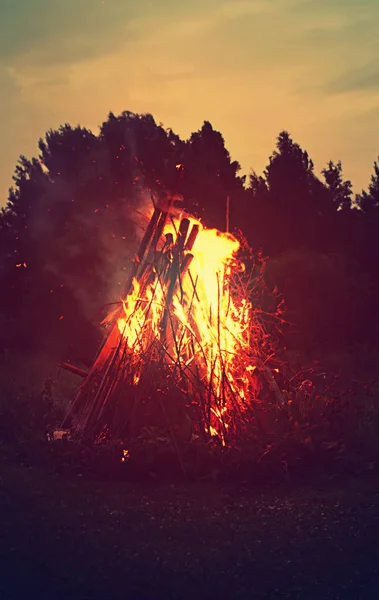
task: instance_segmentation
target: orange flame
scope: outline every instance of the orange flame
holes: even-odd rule
[[[118,329],[130,350],[135,354],[142,356],[156,340],[163,340],[167,362],[178,367],[180,373],[188,376],[190,382],[201,381],[203,388],[213,398],[208,429],[210,436],[218,435],[225,446],[225,432],[228,427],[228,411],[236,400],[242,405],[247,396],[247,388],[254,369],[251,365],[245,366],[240,355],[249,350],[249,339],[251,306],[245,297],[238,301],[234,298],[231,287],[231,270],[237,263],[236,255],[239,249],[239,242],[233,235],[204,227],[199,220],[186,216],[190,223],[189,233],[182,243],[182,267],[172,294],[168,290],[167,279],[154,268],[152,282],[143,286],[137,279],[133,279],[131,291],[123,301],[123,315],[117,319]],[[163,233],[173,246],[178,239],[181,217],[180,213],[164,226]],[[199,229],[193,248],[189,242],[193,226]],[[135,385],[139,381],[140,371],[134,374]]]

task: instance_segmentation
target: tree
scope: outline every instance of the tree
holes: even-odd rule
[[[379,257],[379,244],[378,240],[379,222],[379,167],[378,162],[374,162],[374,173],[372,174],[370,183],[368,187],[368,191],[363,190],[361,194],[357,195],[356,201],[360,209],[359,229],[360,235],[358,241],[358,252],[362,268],[372,274],[373,280],[375,282],[376,296],[377,301],[379,301],[379,287],[377,277],[377,273]]]
[[[0,346],[29,352],[44,351],[59,360],[67,356],[87,356],[95,352],[99,334],[93,319],[97,310],[108,302],[117,301],[144,222],[138,209],[153,192],[172,192],[184,195],[183,207],[201,217],[207,226],[225,229],[227,196],[230,200],[230,227],[236,226],[244,232],[253,248],[271,257],[272,286],[280,289],[299,327],[296,343],[310,351],[328,347],[327,336],[337,344],[353,344],[355,339],[372,344],[375,337],[376,309],[379,299],[376,271],[379,258],[378,238],[379,218],[379,165],[375,163],[370,185],[356,200],[357,207],[351,207],[351,182],[344,180],[341,163],[330,161],[318,179],[310,156],[285,131],[281,133],[263,175],[251,172],[246,190],[238,162],[232,161],[222,135],[207,121],[186,141],[156,122],[152,116],[125,112],[118,116],[110,114],[97,135],[84,128],[65,125],[55,131],[50,130],[39,144],[39,155],[30,160],[22,156],[17,164],[7,206],[0,213]],[[361,334],[366,326],[371,335]]]
[[[359,206],[363,213],[367,215],[373,214],[379,212],[379,166],[378,162],[374,162],[374,172],[371,177],[371,181],[368,188],[368,192],[364,191],[359,195],[358,194],[356,199]]]
[[[139,183],[152,190],[165,188],[172,190],[177,185],[177,174],[176,165],[182,160],[184,144],[172,130],[165,130],[161,125],[157,125],[152,115],[148,114],[139,115],[125,110],[118,118],[110,113],[108,119],[101,127],[100,137],[108,149],[110,161],[110,170],[119,196],[130,197],[134,194],[132,186]]]
[[[292,201],[301,204],[308,196],[310,192],[314,177],[313,173],[314,167],[313,163],[309,158],[307,152],[303,151],[298,144],[294,143],[287,131],[282,131],[279,135],[277,141],[277,149],[270,158],[269,164],[265,171],[266,181],[272,197],[279,203],[287,204],[292,196]]]
[[[324,177],[327,190],[332,204],[335,210],[348,210],[351,208],[352,188],[351,182],[343,179],[342,166],[341,160],[335,164],[331,161],[329,161],[328,165],[322,172]]]
[[[0,230],[6,236],[2,236],[1,259],[1,285],[3,292],[0,299],[0,312],[2,320],[1,335],[1,347],[20,352],[53,351],[61,352],[64,346],[70,343],[78,347],[87,345],[88,337],[94,333],[81,309],[78,297],[67,283],[65,271],[56,259],[59,254],[66,256],[67,248],[62,243],[60,232],[54,225],[62,221],[63,213],[59,211],[54,212],[54,199],[60,204],[59,186],[54,192],[54,181],[51,174],[42,168],[39,158],[28,161],[25,157],[21,157],[14,176],[15,186],[10,191],[8,204],[1,217]],[[77,337],[69,335],[76,330]]]
[[[93,343],[98,336],[90,320],[96,307],[100,307],[106,292],[105,267],[108,257],[102,241],[97,214],[98,196],[90,192],[99,187],[97,162],[98,138],[86,130],[65,125],[57,131],[49,131],[39,144],[40,156],[31,160],[21,157],[14,176],[14,187],[10,190],[8,203],[1,217],[2,244],[1,249],[1,284],[6,293],[2,294],[0,310],[4,326],[0,333],[4,347],[13,347],[27,351],[43,350],[59,357],[70,345],[82,354],[94,350]]]
[[[189,173],[193,174],[191,184],[195,197],[204,203],[204,210],[213,217],[203,186],[204,181],[196,177],[204,168],[200,161],[196,167],[196,156],[209,158],[206,184],[211,191],[221,177],[223,183],[216,186],[218,195],[225,197],[223,186],[229,183],[228,176],[233,178],[238,167],[237,162],[232,166],[221,135],[206,127],[203,139],[195,138],[186,145],[174,132],[156,124],[152,116],[124,112],[118,118],[111,114],[97,136],[87,129],[65,125],[55,131],[50,130],[39,143],[40,156],[31,160],[21,156],[14,175],[14,186],[10,191],[8,203],[0,218],[1,243],[0,273],[2,288],[6,290],[0,301],[0,310],[4,324],[0,334],[6,347],[13,343],[28,352],[39,348],[60,355],[67,346],[84,355],[95,339],[92,318],[98,309],[107,302],[116,300],[125,280],[127,266],[133,254],[142,219],[136,210],[145,191],[179,191],[181,169],[176,167],[186,162],[185,153],[189,159]]]
[[[291,138],[288,132],[282,131],[278,137],[276,147],[261,178],[252,172],[248,191],[255,220],[254,233],[260,240],[265,252],[272,256],[291,249],[307,248],[317,244],[321,217],[320,190],[321,184],[314,174],[314,166],[307,153],[297,144]]]
[[[184,170],[181,190],[186,200],[186,206],[189,211],[203,219],[206,226],[215,227],[221,230],[225,230],[226,222],[226,209],[227,197],[230,197],[231,212],[233,212],[240,193],[243,188],[244,178],[237,176],[240,167],[239,162],[231,160],[230,155],[226,148],[223,136],[213,128],[209,122],[205,121],[201,129],[192,134],[185,147],[183,163],[184,163]]]

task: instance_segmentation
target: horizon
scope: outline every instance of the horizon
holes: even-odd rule
[[[22,153],[29,158],[38,154],[38,141],[47,131],[68,123],[88,128],[95,133],[110,111],[118,114],[127,109],[136,113],[151,113],[156,121],[186,139],[207,120],[222,134],[231,157],[241,164],[241,174],[247,175],[252,169],[261,174],[275,148],[276,138],[281,130],[288,130],[296,143],[310,154],[318,177],[329,160],[342,161],[345,179],[352,180],[354,194],[369,186],[374,163],[379,153],[379,71],[376,60],[379,56],[376,32],[379,21],[379,4],[373,0],[361,0],[359,6],[352,0],[277,0],[194,0],[184,6],[163,0],[159,8],[147,0],[142,0],[137,6],[125,0],[69,0],[63,4],[42,0],[11,2],[0,0],[0,73],[2,106],[0,158],[0,205],[6,204],[17,160]]]

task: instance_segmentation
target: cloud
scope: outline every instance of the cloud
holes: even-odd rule
[[[377,60],[362,65],[360,68],[351,69],[346,71],[336,78],[325,85],[324,90],[328,93],[332,93],[339,94],[349,92],[361,92],[359,93],[375,92],[379,90],[379,68]]]
[[[209,10],[216,10],[220,5],[220,0],[192,0],[189,4],[170,0],[160,0],[156,3],[151,0],[70,0],[0,0],[0,59],[2,63],[11,64],[22,59],[22,65],[39,66],[63,63],[71,63],[76,60],[83,61],[110,52],[150,31],[159,30],[166,25],[170,29],[170,23],[181,17],[190,25],[191,15],[196,15],[192,20],[195,28],[198,21],[197,16]],[[252,3],[244,0],[235,0],[240,10],[243,5]]]
[[[354,11],[355,13],[360,12],[365,12],[377,9],[377,0],[360,0],[360,3],[355,0],[317,0],[317,2],[314,0],[298,0],[292,7],[298,11],[307,11],[316,12],[321,10],[325,11],[332,10]]]
[[[99,0],[31,0],[0,0],[0,55],[2,63],[13,64],[20,62],[25,66],[48,65],[62,63],[70,63],[76,60],[84,60],[110,50],[122,42],[126,33],[126,26],[133,18],[132,3],[119,1],[103,3]]]
[[[336,159],[348,157],[354,172],[355,141],[348,139],[347,121],[375,104],[375,61],[379,56],[378,28],[379,4],[376,0],[212,0],[192,0],[186,3],[173,0],[0,0],[0,100],[5,108],[0,115],[1,145],[0,184],[7,188],[18,154],[35,154],[37,140],[49,128],[68,122],[96,129],[111,109],[116,113],[127,109],[137,112],[150,112],[185,138],[207,118],[223,133],[233,157],[240,161],[246,171],[251,167],[261,170],[266,163],[280,129],[287,128],[323,167],[330,154]],[[362,92],[349,96],[349,102],[341,103],[339,93],[360,88]]]
[[[219,11],[219,15],[225,19],[245,17],[245,16],[261,14],[267,12],[272,12],[273,8],[272,2],[269,0],[228,0],[220,3]]]
[[[0,0],[0,61],[8,65],[21,62],[23,66],[44,66],[64,64],[85,60],[112,52],[143,32],[134,26],[141,20],[146,28],[159,25],[167,16],[171,18],[184,11],[180,4],[171,0],[161,0],[156,4],[148,0],[140,0],[136,3],[132,0]],[[214,0],[204,0],[205,6],[213,4]],[[202,4],[197,0],[193,0],[192,5]]]
[[[193,0],[189,3],[178,3],[180,10],[171,11],[163,17],[162,13],[149,15],[142,14],[133,24],[133,30],[143,33],[143,37],[153,40],[176,40],[181,46],[187,39],[194,43],[205,36],[208,40],[208,35],[220,26],[227,25],[233,20],[253,15],[258,15],[272,10],[271,0],[205,0],[201,1]]]

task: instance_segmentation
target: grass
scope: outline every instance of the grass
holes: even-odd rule
[[[9,389],[1,395],[2,432],[8,436],[0,448],[0,509],[2,514],[0,599],[8,600],[29,597],[82,600],[161,599],[190,599],[236,598],[310,600],[328,599],[367,600],[378,597],[379,587],[377,538],[379,533],[378,424],[377,395],[358,386],[356,392],[319,397],[300,394],[280,409],[262,405],[256,414],[248,444],[232,451],[201,445],[187,449],[185,464],[193,469],[187,482],[179,478],[169,437],[159,430],[149,431],[130,463],[120,463],[117,446],[96,450],[70,443],[49,444],[35,441],[53,418],[50,395],[45,393],[39,398]]]
[[[0,503],[3,519],[0,553],[2,564],[0,597],[8,600],[29,597],[64,599],[150,599],[277,598],[309,600],[324,598],[369,600],[376,597],[379,589],[378,566],[379,552],[377,543],[379,504],[379,482],[377,476],[371,473],[338,481],[321,480],[311,486],[282,485],[244,488],[236,485],[220,485],[207,483],[166,485],[149,483],[93,481],[79,476],[63,476],[42,468],[22,466],[3,455],[0,461],[1,482]]]

